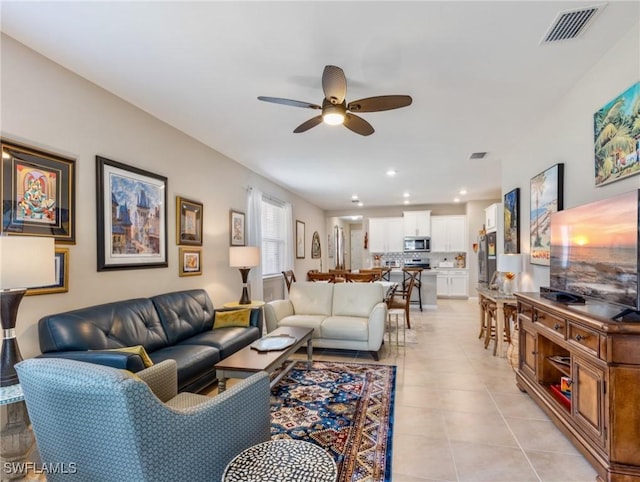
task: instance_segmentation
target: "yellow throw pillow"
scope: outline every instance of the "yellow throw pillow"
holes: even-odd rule
[[[104,351],[119,351],[131,353],[139,355],[143,362],[145,369],[153,365],[153,362],[142,345],[135,345],[137,346],[115,348],[111,349],[101,350]]]
[[[220,311],[216,311],[213,327],[214,329],[219,328],[236,326],[245,327],[250,326],[250,317],[251,309],[238,309],[240,310]]]

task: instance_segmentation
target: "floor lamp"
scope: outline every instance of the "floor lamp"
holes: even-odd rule
[[[0,375],[0,386],[9,386],[19,383],[14,365],[22,359],[16,338],[15,329],[19,305],[28,288],[47,286],[55,283],[55,250],[53,238],[2,235],[0,239],[0,319],[3,332]]]
[[[252,303],[249,297],[247,284],[248,282],[248,275],[251,268],[260,264],[260,248],[253,246],[244,246],[240,247],[230,247],[229,249],[230,267],[238,267],[241,273],[243,286],[242,295],[239,301],[239,305],[247,305]]]

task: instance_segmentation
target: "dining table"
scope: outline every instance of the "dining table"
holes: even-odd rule
[[[476,289],[479,295],[480,305],[483,297],[492,301],[496,304],[496,355],[499,357],[505,357],[506,353],[504,346],[503,336],[498,334],[504,333],[505,321],[504,309],[505,305],[516,305],[517,299],[513,294],[508,294],[496,289],[490,289],[484,285],[478,285]],[[483,317],[484,313],[482,309],[480,311],[480,316]]]

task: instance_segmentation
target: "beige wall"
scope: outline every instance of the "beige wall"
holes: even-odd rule
[[[600,187],[595,187],[594,179],[593,130],[593,114],[608,102],[640,80],[640,21],[594,66],[550,109],[548,113],[527,136],[519,140],[502,161],[502,194],[520,186],[521,206],[521,252],[525,253],[527,272],[523,280],[525,289],[538,290],[540,286],[549,286],[549,267],[528,264],[528,255],[530,247],[529,230],[530,196],[530,179],[556,163],[564,163],[564,207],[568,208],[640,188],[640,174]]]
[[[311,234],[317,230],[325,241],[325,215],[323,211],[164,123],[3,35],[1,49],[1,134],[3,138],[76,159],[76,244],[70,246],[70,277],[68,293],[24,297],[20,308],[17,326],[18,341],[24,357],[38,355],[37,320],[44,315],[106,302],[192,288],[205,288],[216,306],[238,299],[242,287],[238,269],[228,267],[229,209],[246,212],[246,187],[253,186],[272,196],[293,203],[293,217],[306,223],[306,260],[296,260],[296,272],[302,273],[315,266],[310,259]],[[102,272],[96,271],[96,201],[95,158],[96,154],[165,176],[168,180],[168,268]],[[175,198],[177,194],[204,203],[203,276],[179,278],[178,273],[178,248],[175,242]]]

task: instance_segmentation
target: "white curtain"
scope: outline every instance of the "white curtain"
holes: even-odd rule
[[[262,192],[254,188],[249,188],[247,204],[248,208],[247,218],[248,234],[247,232],[248,245],[252,246],[256,246],[262,249]],[[263,300],[263,291],[262,266],[260,265],[252,268],[249,274],[250,298],[253,300]]]

